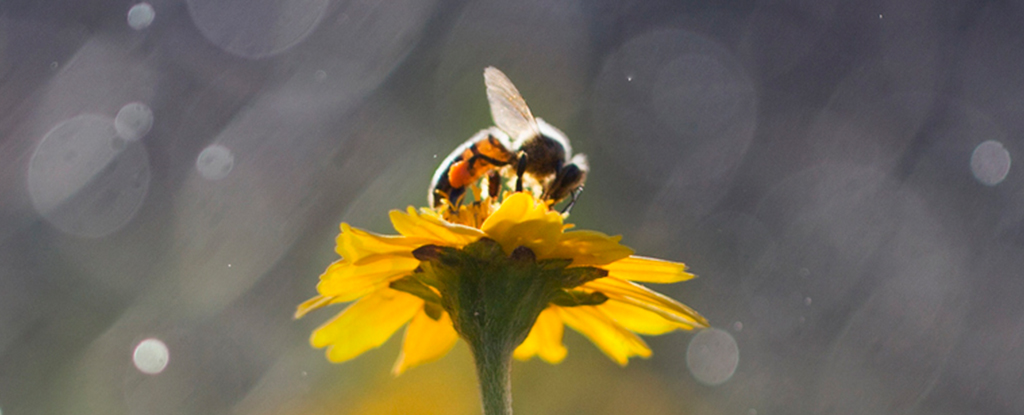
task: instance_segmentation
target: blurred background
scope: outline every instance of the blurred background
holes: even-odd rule
[[[839,0],[689,1],[216,0],[76,1],[4,0],[0,2],[0,414],[478,414],[479,399],[469,352],[461,343],[444,359],[392,378],[401,336],[347,364],[333,365],[307,343],[311,330],[341,310],[340,305],[293,322],[294,306],[314,295],[318,276],[335,257],[333,240],[340,222],[391,234],[387,210],[424,205],[430,175],[449,151],[490,122],[482,76],[484,66],[497,65],[516,83],[536,115],[567,132],[576,151],[589,154],[592,173],[571,218],[579,227],[624,235],[624,242],[645,255],[685,261],[700,279],[657,288],[705,313],[716,329],[649,338],[655,356],[621,369],[575,332],[567,332],[568,358],[556,367],[536,360],[514,365],[515,408],[521,414],[1024,414],[1024,175],[1011,162],[1022,158],[1024,123],[1024,3],[1015,1]]]

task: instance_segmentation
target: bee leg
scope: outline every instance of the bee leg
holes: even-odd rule
[[[450,206],[453,212],[456,211],[461,204],[464,197],[465,188],[455,188],[450,191],[448,195]]]
[[[577,201],[577,199],[584,189],[582,185],[575,188],[571,193],[571,198],[569,203],[562,209],[561,214],[568,214]]]
[[[493,199],[498,197],[501,189],[501,177],[497,169],[490,171],[488,175],[488,192],[489,196]]]
[[[523,191],[523,185],[522,181],[527,165],[527,156],[525,152],[521,152],[519,156],[518,161],[516,175],[517,178],[515,190],[517,192]]]

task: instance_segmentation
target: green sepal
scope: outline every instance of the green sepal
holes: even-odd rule
[[[609,299],[604,293],[598,292],[589,292],[581,290],[560,290],[551,298],[551,303],[563,307],[586,306],[591,306],[603,304]]]
[[[419,279],[412,275],[393,281],[389,285],[389,287],[395,290],[405,292],[413,295],[422,299],[427,303],[440,304],[441,300],[440,296],[436,293],[427,285]]]
[[[428,302],[425,302],[424,306],[424,310],[428,317],[436,321],[440,320],[444,311],[440,304]]]
[[[555,259],[548,259],[537,261],[538,265],[541,269],[548,270],[559,270],[567,268],[572,262],[572,259],[565,259],[557,258]]]
[[[572,288],[577,287],[587,282],[608,276],[608,271],[603,269],[592,267],[573,267],[571,268],[567,268],[561,271],[562,288]]]
[[[412,254],[421,261],[418,272],[414,274],[420,290],[434,288],[440,293],[440,304],[451,316],[457,332],[471,344],[485,342],[510,351],[524,339],[539,314],[549,303],[551,296],[562,288],[565,260],[555,266],[544,267],[531,250],[525,247],[518,247],[510,254],[506,254],[499,243],[489,238],[482,238],[460,249],[429,244],[417,249]]]
[[[407,276],[391,282],[388,286],[395,290],[411,294],[424,300],[424,312],[432,319],[436,321],[440,319],[444,310],[441,304],[441,298],[438,294],[419,278],[428,275],[419,267],[413,275]]]

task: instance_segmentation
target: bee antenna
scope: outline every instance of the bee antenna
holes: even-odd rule
[[[572,208],[576,203],[579,196],[583,190],[583,186],[579,186],[571,192],[571,200],[561,212],[563,214],[569,214]]]

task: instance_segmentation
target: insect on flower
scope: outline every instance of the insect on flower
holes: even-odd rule
[[[569,141],[564,133],[540,119],[534,117],[522,96],[505,74],[493,67],[487,67],[484,73],[487,95],[493,120],[497,126],[482,130],[454,150],[441,164],[433,176],[428,193],[428,204],[436,208],[446,203],[456,210],[461,204],[467,188],[488,175],[489,196],[496,197],[500,190],[501,175],[515,178],[515,191],[523,191],[523,180],[533,180],[542,190],[541,199],[552,205],[572,196],[564,211],[570,210],[585,182],[588,166],[586,156],[582,154],[573,155]]]
[[[651,351],[638,334],[651,335],[708,327],[707,321],[694,310],[639,283],[675,283],[693,278],[684,264],[633,255],[633,250],[619,243],[621,237],[577,228],[564,221],[569,215],[552,210],[554,204],[571,196],[570,208],[585,180],[587,168],[583,155],[573,156],[563,133],[532,116],[516,89],[498,69],[486,68],[485,77],[492,114],[497,126],[483,131],[447,157],[433,177],[427,208],[390,211],[390,219],[398,235],[378,235],[342,224],[335,251],[341,256],[320,277],[316,296],[297,306],[295,318],[333,304],[351,302],[341,313],[315,330],[309,340],[314,347],[326,347],[329,361],[344,362],[381,345],[405,325],[402,351],[392,371],[396,374],[446,355],[460,337],[468,343],[476,361],[486,415],[511,415],[510,367],[512,358],[526,360],[536,356],[550,363],[559,363],[568,353],[561,340],[566,326],[584,335],[613,360],[624,366],[632,357],[650,357]],[[466,188],[473,191],[471,200],[466,200]],[[487,181],[486,193],[477,183]]]

